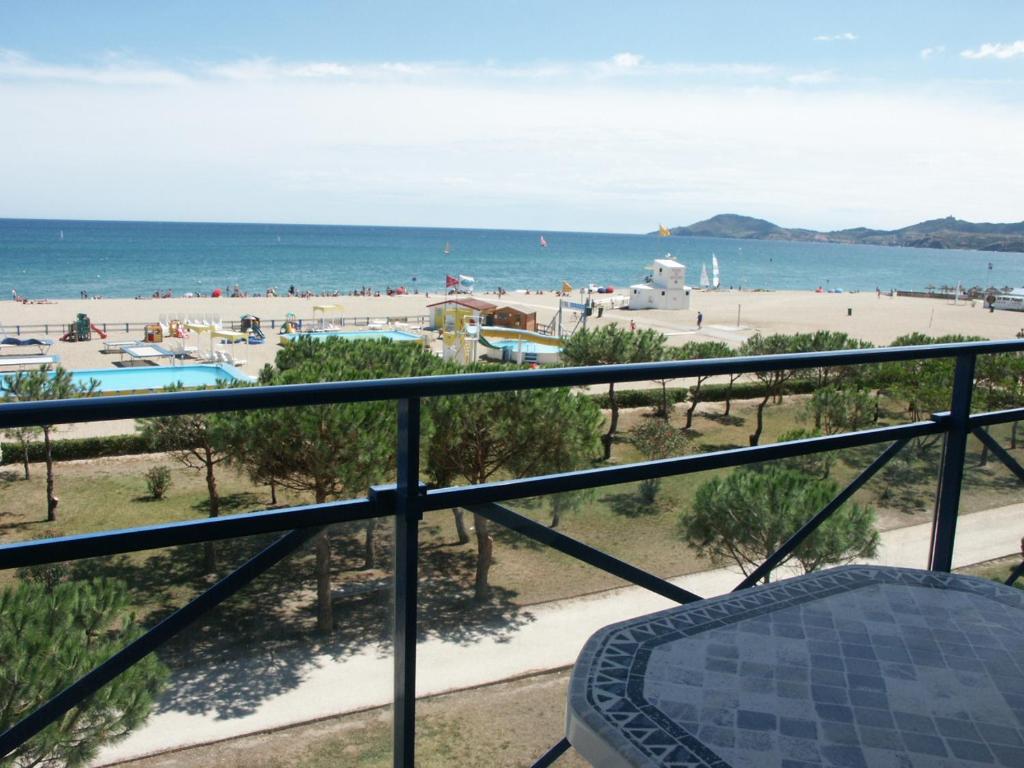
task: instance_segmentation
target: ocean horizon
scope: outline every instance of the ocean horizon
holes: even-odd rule
[[[720,261],[722,288],[781,290],[924,290],[930,286],[1018,286],[1024,284],[1024,254],[699,237],[661,237],[645,234],[380,226],[124,221],[0,219],[0,260],[3,290],[35,299],[77,298],[82,295],[125,298],[163,293],[208,295],[215,289],[261,294],[272,288],[283,294],[291,287],[316,294],[405,287],[409,291],[442,292],[446,275],[472,275],[477,290],[557,290],[565,280],[577,288],[591,284],[621,288],[643,281],[646,264],[669,253],[687,266],[687,284],[698,286],[703,265],[710,271],[713,254]]]

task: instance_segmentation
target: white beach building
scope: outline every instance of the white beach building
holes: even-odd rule
[[[662,309],[685,310],[689,309],[691,288],[685,285],[685,266],[672,258],[669,253],[664,259],[657,259],[647,267],[651,271],[643,283],[630,286],[629,309]]]

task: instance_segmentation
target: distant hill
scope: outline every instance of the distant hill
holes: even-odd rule
[[[830,242],[930,248],[1012,252],[1024,252],[1024,223],[974,223],[950,217],[926,221],[896,230],[876,230],[862,227],[826,232],[795,228],[784,228],[766,220],[734,214],[720,214],[694,224],[670,229],[672,236],[701,236],[748,239]]]

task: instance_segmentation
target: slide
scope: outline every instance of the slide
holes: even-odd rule
[[[101,339],[107,339],[108,334],[104,332],[94,324],[90,325],[92,331],[99,335]]]
[[[252,335],[257,337],[261,339],[265,339],[265,336],[263,332],[260,327],[256,326],[255,327],[251,327],[249,331]]]

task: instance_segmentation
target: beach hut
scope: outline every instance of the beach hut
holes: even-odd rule
[[[498,306],[480,299],[451,297],[447,300],[428,305],[432,315],[432,326],[433,330],[462,331],[465,325],[484,325],[493,315]]]
[[[516,308],[509,306],[505,306],[495,310],[493,314],[493,324],[496,326],[529,331],[536,331],[536,312],[528,313]]]

